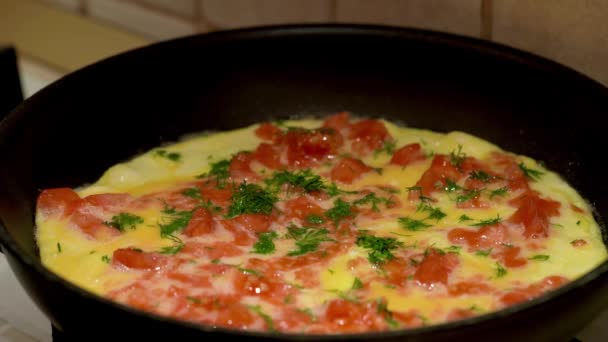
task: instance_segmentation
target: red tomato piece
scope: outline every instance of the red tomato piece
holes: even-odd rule
[[[466,201],[457,203],[457,207],[459,208],[468,209],[479,209],[488,208],[490,207],[489,203],[480,199],[480,195],[478,194],[472,198],[467,200]]]
[[[240,293],[251,296],[256,296],[275,304],[280,305],[284,305],[284,300],[286,296],[296,294],[295,288],[279,279],[265,276],[261,276],[257,274],[250,274],[248,270],[242,272],[238,272],[234,280],[234,287],[237,292]]]
[[[538,238],[547,237],[549,233],[549,221],[550,217],[559,216],[560,203],[552,200],[540,198],[537,192],[529,191],[508,202],[512,205],[519,207],[508,219],[509,222],[523,226],[524,230],[523,235],[527,238]]]
[[[312,201],[306,196],[300,196],[289,200],[285,203],[285,207],[284,212],[287,217],[291,218],[295,218],[303,220],[310,215],[322,215],[323,209]]]
[[[402,258],[394,258],[385,264],[384,268],[387,273],[388,279],[389,282],[399,287],[402,287],[408,281],[409,277],[413,275],[415,271],[411,265],[410,261],[406,259]]]
[[[255,130],[255,134],[261,139],[271,141],[276,141],[282,134],[282,133],[280,128],[270,123],[263,123]]]
[[[311,268],[303,268],[295,272],[295,277],[301,285],[307,288],[312,288],[316,287],[320,285],[319,274],[318,270],[315,270]]]
[[[251,169],[250,165],[253,160],[254,156],[251,152],[241,152],[234,156],[230,163],[229,169],[230,177],[233,179],[241,181],[250,181],[248,182],[256,181],[260,177]]]
[[[51,189],[47,189],[42,191],[38,197],[37,202],[37,210],[45,217],[53,217],[62,218],[70,215],[76,207],[80,198],[76,192],[69,188],[55,188]]]
[[[229,305],[221,307],[218,311],[218,315],[215,322],[216,324],[221,326],[242,329],[248,328],[248,327],[256,322],[256,319],[259,319],[251,310],[244,305],[240,303],[232,303]]]
[[[462,178],[462,173],[453,165],[448,157],[444,155],[436,155],[433,160],[429,169],[425,171],[419,180],[417,181],[416,186],[420,187],[422,193],[419,191],[410,191],[409,196],[410,199],[418,199],[421,194],[428,197],[435,191],[442,189],[446,184],[447,179],[451,180],[455,182]]]
[[[486,249],[495,247],[508,242],[509,238],[507,229],[504,225],[498,224],[497,225],[485,226],[481,228],[470,230],[471,229],[457,228],[453,229],[448,232],[448,238],[451,243],[458,244],[466,244],[472,249]]]
[[[585,211],[581,208],[573,204],[570,204],[572,210],[578,213],[585,213]]]
[[[420,284],[430,289],[432,289],[435,285],[440,283],[446,285],[448,284],[448,279],[449,275],[460,263],[457,255],[453,253],[442,254],[434,249],[431,249],[423,260],[418,266],[414,275],[414,279]]]
[[[144,252],[138,251],[131,248],[122,248],[114,251],[112,261],[113,265],[121,265],[129,268],[143,270],[159,270],[169,262],[168,257],[158,253]]]
[[[516,161],[514,157],[506,154],[497,152],[493,152],[492,157],[500,168],[502,168],[502,172],[501,177],[507,181],[507,185],[509,189],[513,191],[522,190],[530,190],[528,180]]]
[[[489,285],[485,283],[481,282],[473,281],[464,281],[449,285],[448,289],[448,293],[452,296],[471,295],[475,295],[489,293],[493,291],[493,288]]]
[[[224,257],[231,257],[241,255],[245,253],[238,247],[233,244],[228,242],[219,241],[205,247],[205,252],[208,257],[212,260],[217,259]]]
[[[216,182],[211,182],[205,183],[199,185],[203,199],[212,201],[215,204],[224,207],[228,205],[230,200],[232,196],[232,192],[229,186],[225,186],[224,188],[218,188]]]
[[[212,284],[210,277],[206,275],[189,274],[177,272],[171,272],[167,274],[168,278],[185,284],[193,288],[211,288]]]
[[[221,223],[224,228],[231,233],[234,237],[233,243],[239,246],[249,246],[253,244],[257,239],[253,233],[243,227],[239,223],[232,219],[228,220],[222,220]]]
[[[283,139],[283,143],[287,145],[287,157],[289,165],[295,167],[307,167],[316,165],[321,161],[333,156],[337,153],[338,149],[343,143],[343,139],[340,133],[330,128],[323,128],[316,130],[293,130],[288,132]]]
[[[139,208],[144,208],[154,203],[159,204],[165,205],[176,209],[181,211],[190,210],[196,207],[199,203],[198,199],[193,198],[183,195],[184,189],[180,189],[175,191],[169,191],[161,192],[157,193],[147,194],[133,201],[134,207]]]
[[[368,172],[372,170],[372,168],[364,164],[361,160],[357,159],[349,158],[344,158],[337,163],[332,169],[330,173],[330,178],[333,180],[348,184],[352,183],[355,179],[359,178],[362,174]]]
[[[336,131],[340,131],[344,129],[349,128],[350,126],[349,120],[350,120],[348,112],[341,112],[331,116],[325,120],[322,127],[335,129]]]
[[[545,292],[560,287],[568,282],[567,278],[560,276],[549,276],[538,282],[522,288],[512,290],[512,291],[501,296],[500,301],[507,306],[509,306],[524,302],[539,296]]]
[[[276,328],[280,331],[290,331],[302,330],[297,328],[302,328],[308,326],[312,323],[312,317],[305,313],[304,311],[289,307],[282,309],[282,314],[278,316],[281,318],[274,321]]]
[[[99,217],[102,213],[101,208],[96,208],[83,201],[79,201],[79,204],[70,217],[70,223],[74,225],[78,228],[85,234],[95,239],[102,241],[108,240],[116,236],[120,235],[120,231],[117,229],[109,226],[104,223],[104,220]]]
[[[486,183],[480,180],[468,178],[465,182],[464,186],[466,189],[479,190],[483,189],[486,187]]]
[[[242,214],[232,219],[235,223],[240,224],[242,227],[251,232],[266,232],[269,228],[272,223],[272,218],[270,215],[260,214]]]
[[[184,247],[181,251],[183,253],[188,253],[198,257],[206,257],[212,260],[217,259],[224,257],[231,257],[241,255],[245,253],[237,246],[232,243],[228,242],[220,241],[216,241],[216,242],[209,244],[198,242],[187,242]],[[224,271],[224,269],[220,267],[221,270]]]
[[[265,166],[271,169],[278,169],[283,167],[280,158],[280,150],[267,143],[261,143],[257,148],[254,154],[253,158]]]
[[[356,303],[342,299],[335,299],[330,301],[327,307],[325,318],[328,322],[333,324],[338,331],[358,331],[377,330],[387,325],[378,310],[375,302],[367,303]]]
[[[124,193],[108,193],[104,194],[97,194],[88,196],[82,199],[91,205],[105,210],[116,211],[121,211],[133,201],[133,197],[131,195]]]
[[[352,147],[355,152],[363,156],[368,154],[372,151],[381,148],[386,140],[392,139],[384,124],[378,120],[369,119],[359,121],[351,125],[350,128],[349,139],[353,139]]]
[[[394,152],[389,164],[393,164],[402,166],[406,166],[417,161],[425,160],[427,158],[421,149],[421,145],[417,143],[413,143],[404,146],[398,150]]]
[[[508,247],[504,246],[496,251],[497,252],[492,253],[492,257],[497,258],[502,261],[503,264],[507,267],[519,267],[523,266],[527,264],[527,260],[520,256],[521,248],[513,246],[514,247]]]
[[[204,208],[198,208],[193,212],[192,217],[190,221],[186,227],[183,232],[186,236],[191,237],[201,236],[207,234],[214,232],[214,224],[213,217],[211,213],[208,209]]]
[[[489,169],[483,162],[473,157],[465,157],[461,162],[459,166],[461,171],[464,173],[468,175],[472,172],[478,170],[484,171],[484,172],[489,174],[491,176],[495,176],[495,174],[491,171]]]
[[[587,241],[583,239],[576,239],[571,242],[571,245],[575,247],[581,247],[587,245]]]

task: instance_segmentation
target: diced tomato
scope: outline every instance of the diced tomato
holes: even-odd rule
[[[575,247],[581,247],[587,245],[587,241],[583,239],[578,239],[571,241],[571,245]]]
[[[530,190],[528,180],[516,161],[514,157],[506,154],[497,152],[493,152],[492,157],[495,161],[498,166],[502,168],[502,177],[507,181],[507,185],[509,189],[513,191],[520,190]]]
[[[233,270],[234,266],[232,265],[217,263],[219,264],[209,263],[211,264],[207,264],[199,265],[197,269],[203,272],[207,272],[213,276],[217,276],[226,274],[227,271]],[[188,242],[185,247],[184,250],[188,247]]]
[[[422,195],[429,197],[433,192],[443,188],[446,184],[446,180],[457,181],[464,175],[453,165],[448,157],[444,155],[436,155],[433,160],[430,168],[426,170],[416,184],[416,185],[422,189]],[[419,191],[410,191],[409,195],[410,199],[417,199],[421,195]]]
[[[80,198],[76,192],[69,188],[55,188],[51,189],[47,189],[42,191],[38,197],[37,202],[37,210],[45,217],[55,217],[59,218],[69,216],[76,207]]]
[[[362,120],[355,123],[351,124],[350,128],[349,139],[353,139],[352,148],[356,153],[363,156],[368,154],[373,151],[382,147],[385,141],[391,139],[391,137],[384,124],[378,120],[369,119],[367,120]]]
[[[155,202],[164,206],[168,206],[177,210],[184,211],[189,211],[193,209],[200,204],[200,200],[190,197],[183,195],[184,188],[178,190],[147,194],[133,201],[136,208],[146,208],[146,203],[150,204]]]
[[[249,308],[243,304],[239,303],[232,303],[226,306],[222,306],[218,311],[218,315],[215,322],[216,324],[221,326],[233,328],[244,329],[255,323],[258,318],[256,314],[252,312]]]
[[[258,271],[261,274],[267,277],[274,278],[280,278],[282,277],[281,273],[279,269],[275,263],[271,263],[267,260],[253,257],[248,260],[244,267]]]
[[[326,119],[323,124],[322,127],[335,129],[336,131],[340,131],[342,130],[350,127],[349,119],[349,113],[347,112],[341,112],[336,114],[335,114]]]
[[[302,220],[311,215],[322,215],[323,209],[312,201],[306,196],[300,196],[289,200],[285,202],[285,207],[284,212],[287,217],[291,219],[296,218]]]
[[[425,160],[426,158],[425,154],[422,152],[420,144],[416,143],[412,143],[404,146],[398,150],[394,152],[394,153],[390,161],[390,163],[395,165],[406,166],[417,161]]]
[[[502,246],[501,248],[495,249],[495,253],[492,253],[492,257],[496,258],[502,261],[503,264],[507,267],[519,267],[523,266],[527,264],[527,260],[520,256],[521,248],[514,246]]]
[[[282,317],[274,321],[276,328],[281,331],[292,331],[301,330],[300,328],[309,326],[312,322],[312,317],[307,314],[303,311],[291,307],[287,307],[282,309],[282,314],[278,317]]]
[[[414,275],[414,279],[420,284],[430,289],[431,289],[436,285],[440,283],[446,285],[448,284],[448,280],[449,274],[460,264],[457,254],[453,253],[442,254],[436,250],[431,248],[427,255],[418,266]]]
[[[272,216],[263,214],[242,214],[232,219],[235,223],[239,224],[247,230],[253,232],[266,232],[269,228],[272,223]]]
[[[106,241],[116,236],[120,235],[120,231],[117,229],[109,226],[105,224],[103,219],[99,218],[102,214],[102,209],[90,205],[84,201],[78,201],[79,205],[74,211],[69,219],[70,223],[74,225],[85,234],[97,240]]]
[[[457,203],[457,207],[463,209],[482,209],[489,208],[490,204],[487,202],[480,199],[480,195],[478,194],[472,198],[462,202]]]
[[[190,221],[186,227],[183,232],[186,236],[193,237],[205,235],[210,233],[214,231],[214,224],[213,217],[211,213],[208,209],[204,208],[198,208],[193,212],[192,217]]]
[[[227,206],[232,196],[232,192],[229,186],[225,186],[224,188],[218,188],[217,184],[213,182],[208,183],[204,183],[199,185],[203,199],[212,201],[213,203],[223,207]]]
[[[242,181],[247,181],[251,182],[259,179],[259,176],[251,169],[250,165],[253,160],[254,156],[251,152],[241,152],[234,156],[230,163],[229,169],[230,177],[237,180]]]
[[[489,293],[494,290],[491,286],[485,283],[476,281],[464,281],[453,284],[450,284],[448,288],[448,293],[452,296],[471,295],[475,295]]]
[[[197,242],[187,242],[184,247],[181,251],[183,253],[188,253],[198,257],[206,257],[212,260],[217,259],[224,257],[231,257],[241,255],[245,253],[238,247],[233,244],[233,243],[221,241],[217,241],[210,244],[203,243]]]
[[[315,270],[311,268],[303,268],[295,271],[295,277],[301,285],[307,288],[313,288],[319,286],[320,283],[318,270]]]
[[[468,175],[472,172],[477,170],[483,171],[491,176],[495,176],[495,174],[481,161],[473,157],[467,156],[460,163],[459,167],[462,172]]]
[[[107,193],[103,194],[90,195],[82,199],[91,205],[106,210],[115,211],[119,211],[124,209],[133,199],[131,195],[124,193]]]
[[[278,139],[281,135],[282,133],[280,128],[270,123],[263,123],[255,130],[255,134],[261,139],[270,141],[274,141]]]
[[[212,284],[210,277],[206,275],[195,274],[191,274],[176,272],[171,272],[167,274],[167,278],[186,284],[192,288],[211,288]]]
[[[322,263],[327,262],[337,255],[344,253],[354,245],[355,239],[351,237],[340,236],[340,243],[326,243],[322,244],[319,250],[295,257],[286,256],[274,259],[274,265],[278,270],[287,271]]]
[[[130,248],[122,248],[114,251],[112,261],[114,265],[122,265],[129,268],[143,270],[158,270],[168,263],[168,257],[160,254],[159,253],[143,252]]]
[[[509,306],[524,302],[539,296],[545,292],[560,287],[568,282],[567,278],[560,276],[549,276],[538,282],[522,288],[515,289],[501,296],[500,301],[507,306]]]
[[[573,204],[570,204],[572,210],[578,213],[585,213],[585,211],[581,208]]]
[[[155,301],[157,298],[139,281],[131,285],[120,289],[111,291],[107,296],[114,300],[125,303],[134,308],[145,311],[153,312],[155,308]]]
[[[275,304],[280,305],[284,305],[284,298],[289,295],[295,296],[297,290],[280,279],[249,273],[256,270],[249,270],[238,272],[234,280],[234,287],[237,292],[252,296],[256,296]]]
[[[293,130],[288,132],[283,139],[283,143],[287,145],[287,157],[289,165],[295,167],[307,167],[316,165],[327,158],[332,157],[338,152],[338,148],[343,145],[343,139],[340,133],[330,128],[323,128],[316,130]]]
[[[249,246],[253,244],[257,239],[253,233],[246,229],[239,223],[232,219],[222,220],[220,221],[223,227],[232,234],[234,238],[233,243],[239,246]]]
[[[344,158],[337,163],[332,169],[330,173],[330,178],[333,180],[348,184],[352,183],[355,179],[359,178],[362,174],[368,172],[372,170],[372,168],[364,164],[361,160],[357,159],[349,158]]]
[[[254,159],[270,169],[280,169],[283,165],[280,159],[280,150],[267,143],[261,143],[254,152],[253,157]]]
[[[487,226],[477,229],[473,229],[457,228],[453,229],[448,232],[448,238],[451,243],[458,244],[466,244],[472,249],[486,249],[495,247],[508,242],[509,239],[508,232],[505,226],[501,224]]]
[[[522,225],[524,229],[523,235],[527,238],[540,238],[549,236],[549,221],[550,217],[559,216],[560,203],[552,200],[540,198],[537,192],[529,191],[508,202],[509,204],[518,207],[515,213],[508,218],[508,222]]]
[[[376,330],[385,325],[384,319],[378,312],[375,302],[367,303],[356,303],[342,299],[334,299],[329,302],[326,310],[325,319],[334,325],[338,331],[355,331]]]
[[[205,253],[211,260],[218,259],[225,257],[229,257],[238,256],[245,253],[238,247],[233,244],[228,242],[219,241],[205,247]]]
[[[390,283],[399,287],[403,287],[406,282],[408,281],[409,277],[413,275],[415,271],[411,265],[410,261],[404,258],[396,257],[385,264],[384,268],[387,274],[387,279]]]

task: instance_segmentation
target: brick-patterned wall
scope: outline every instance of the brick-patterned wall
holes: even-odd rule
[[[38,0],[140,34],[153,40],[161,40],[201,32],[257,25],[287,23],[343,22],[372,23],[416,27],[444,31],[492,40],[537,53],[572,67],[608,85],[608,0],[602,0],[271,0]]]

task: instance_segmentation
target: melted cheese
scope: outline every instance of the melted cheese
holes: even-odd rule
[[[599,227],[590,214],[590,207],[573,189],[556,174],[547,170],[530,158],[518,156],[528,167],[546,172],[540,181],[529,184],[544,197],[560,202],[560,216],[551,218],[552,230],[551,237],[543,241],[544,248],[538,251],[522,250],[523,258],[529,258],[536,254],[551,255],[547,261],[529,261],[525,267],[510,268],[504,277],[495,277],[497,260],[487,257],[481,257],[463,245],[459,251],[460,266],[450,274],[450,282],[462,281],[480,276],[498,290],[507,290],[519,284],[531,284],[552,275],[558,275],[572,280],[581,276],[605,260],[607,256],[606,249],[602,242]],[[72,282],[99,295],[104,295],[133,283],[142,276],[143,271],[127,271],[103,261],[104,256],[110,258],[115,250],[134,246],[145,251],[154,251],[173,244],[159,234],[158,224],[164,222],[158,208],[132,212],[143,218],[144,223],[108,241],[102,242],[88,237],[68,223],[67,219],[47,218],[37,213],[37,237],[42,261],[46,267]],[[95,183],[78,189],[80,197],[106,193],[127,193],[137,196],[158,192],[179,183],[190,182],[198,175],[209,171],[210,163],[230,157],[239,151],[254,149],[260,141],[254,133],[256,125],[238,130],[192,137],[162,149],[181,154],[180,162],[175,162],[161,157],[153,150],[112,167]],[[440,193],[434,195],[437,200],[433,205],[442,209],[447,216],[433,224],[433,228],[419,231],[407,231],[400,226],[395,218],[400,215],[423,220],[427,215],[417,211],[415,206],[382,210],[388,218],[358,221],[358,229],[374,231],[376,235],[397,238],[404,246],[421,245],[447,249],[454,244],[447,239],[447,231],[456,227],[468,227],[458,219],[465,214],[477,220],[495,217],[508,218],[516,209],[497,198],[499,205],[486,209],[460,209],[455,206],[453,195]],[[372,281],[369,285],[369,298],[386,297],[389,310],[400,312],[414,311],[425,317],[443,317],[453,309],[475,307],[483,312],[499,308],[493,294],[449,296],[442,292],[414,286],[403,289],[393,288],[380,281]],[[388,122],[383,122],[399,147],[411,143],[420,143],[425,153],[448,154],[462,145],[462,152],[481,160],[487,159],[492,151],[500,151],[497,146],[462,132],[453,132],[445,135],[429,131],[399,127]],[[314,313],[323,314],[318,307],[350,290],[356,277],[349,263],[359,259],[367,259],[367,250],[356,246],[345,253],[337,256],[319,273],[319,288],[306,288],[297,299],[297,304],[306,308],[315,308]],[[341,189],[352,190],[379,185],[390,185],[403,191],[394,195],[403,203],[408,204],[408,193],[404,188],[413,186],[430,165],[430,159],[404,167],[388,165],[391,155],[383,153],[378,155],[371,154],[362,159],[367,165],[384,168],[382,174],[370,172],[351,184],[340,185]],[[285,255],[295,247],[292,240],[276,242],[276,251],[272,256],[253,255],[257,258],[267,260],[278,255]],[[233,288],[228,276],[215,277],[214,288],[221,293]],[[319,122],[313,120],[289,121],[289,126],[318,127]],[[224,264],[238,264],[252,254],[221,259]],[[230,241],[230,233],[221,230],[215,238],[219,241]],[[272,310],[266,303],[250,298],[245,301],[252,305],[261,304],[263,310]],[[175,308],[168,304],[159,305],[158,313],[169,312]],[[583,238],[588,244],[574,249],[571,242]],[[364,264],[360,269],[373,273],[379,271],[370,264]],[[294,272],[285,272],[284,277],[296,283]],[[325,209],[331,208],[333,202],[329,200],[319,204]],[[165,279],[163,285],[153,285],[162,288],[174,284]],[[275,227],[281,236],[286,232],[285,227]],[[583,209],[583,213],[573,211],[571,204]],[[515,242],[525,244],[524,240]]]

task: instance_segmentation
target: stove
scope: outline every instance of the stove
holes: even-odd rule
[[[76,341],[80,339],[72,338],[51,326],[50,322],[27,296],[10,269],[3,255],[0,253],[0,342],[54,342]],[[62,74],[33,61],[23,58],[19,59],[18,64],[19,74],[15,65],[15,55],[13,49],[4,49],[0,48],[0,80],[0,95],[6,95],[0,97],[0,117],[20,102],[22,92],[20,82],[23,86],[23,96],[28,97],[46,85],[61,77]],[[606,310],[570,341],[589,342],[603,342],[608,341],[608,310]]]

